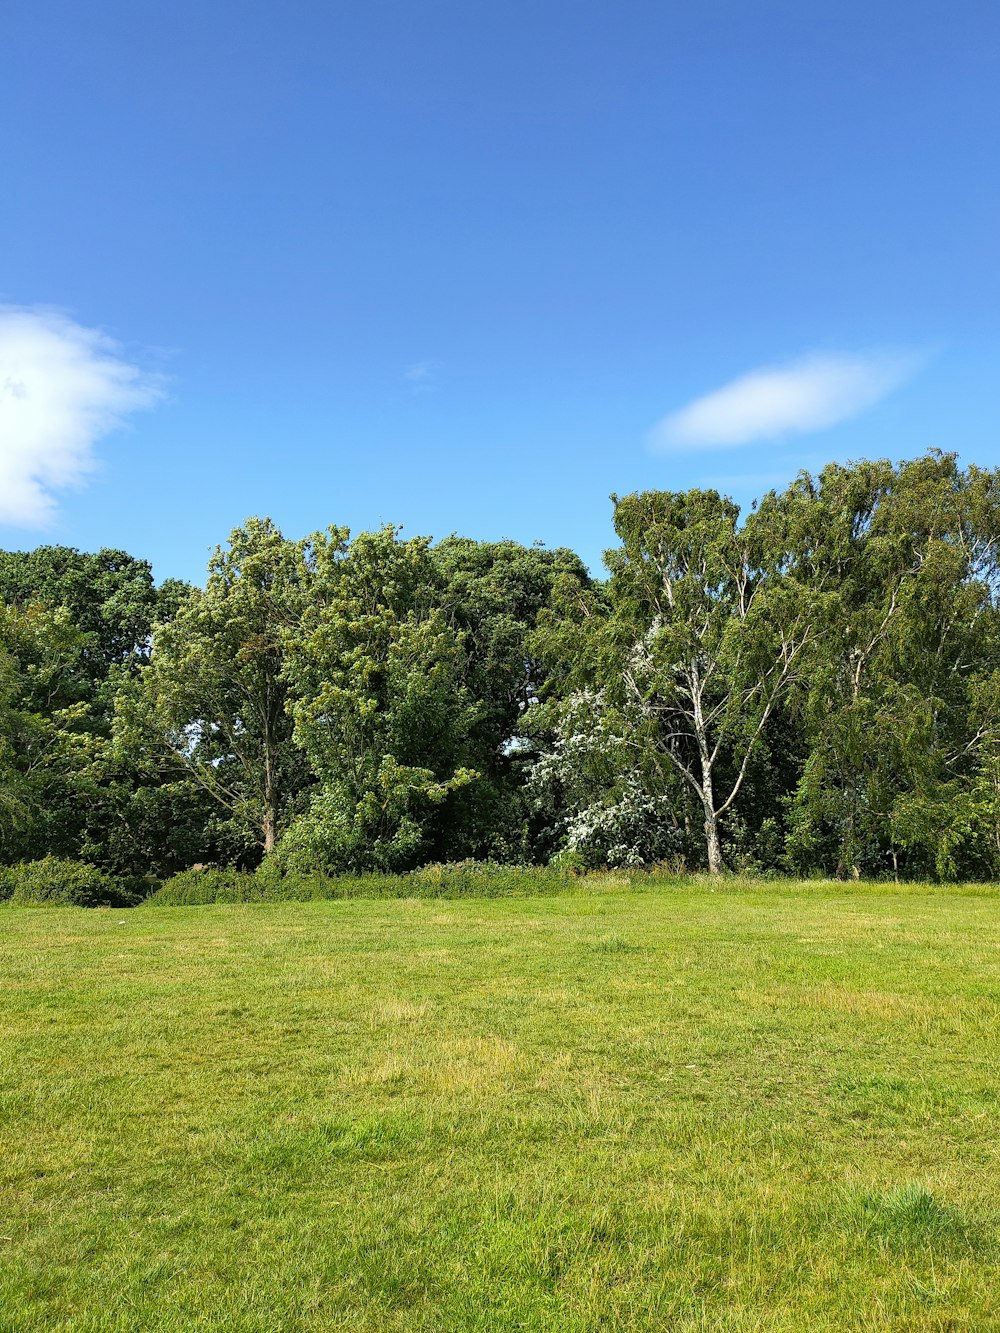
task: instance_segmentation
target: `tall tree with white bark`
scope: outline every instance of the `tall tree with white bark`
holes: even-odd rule
[[[768,721],[788,695],[808,649],[820,633],[822,583],[805,587],[793,545],[799,528],[797,508],[784,497],[769,495],[741,526],[738,506],[713,491],[694,490],[682,493],[650,492],[613,499],[620,547],[608,553],[610,606],[601,671],[605,683],[639,722],[636,744],[661,767],[674,770],[693,793],[703,816],[707,869],[714,875],[723,870],[722,821],[737,800]]]

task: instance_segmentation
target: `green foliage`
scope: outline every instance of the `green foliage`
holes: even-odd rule
[[[157,617],[160,593],[154,588],[150,564],[123,551],[106,549],[93,553],[84,553],[62,546],[41,546],[30,552],[0,552],[0,601],[20,607],[39,605],[52,609],[65,608],[88,644],[88,673],[96,685],[105,678],[111,665],[128,663],[143,653],[153,620]]]
[[[532,811],[524,786],[538,753],[533,737],[526,735],[527,714],[534,703],[549,692],[551,676],[560,669],[559,654],[549,652],[546,636],[535,633],[540,617],[546,614],[558,587],[569,585],[591,586],[587,571],[575,553],[562,549],[527,548],[511,541],[480,543],[452,536],[433,548],[441,605],[451,625],[462,634],[462,680],[477,706],[465,736],[466,764],[479,774],[478,780],[449,794],[435,821],[434,854],[444,860],[468,857],[517,860],[535,854]]]
[[[543,868],[496,863],[466,862],[430,865],[402,874],[321,875],[286,872],[272,861],[265,861],[253,874],[218,868],[189,869],[172,876],[147,900],[151,906],[188,906],[214,903],[331,900],[350,898],[479,898],[522,897],[540,893],[558,893],[568,891],[575,881],[569,871],[555,867]]]
[[[132,905],[134,898],[124,887],[92,865],[50,855],[38,860],[12,866],[6,872],[7,883],[11,890],[9,897],[15,905],[40,905],[94,907]]]
[[[354,536],[339,527],[291,542],[267,519],[249,519],[211,559],[204,589],[171,581],[156,590],[147,563],[112,550],[89,555],[58,546],[0,556],[0,860],[17,863],[52,854],[85,861],[125,879],[160,880],[196,863],[251,869],[263,861],[296,878],[404,874],[430,862],[569,863],[592,869],[666,864],[732,872],[984,880],[1000,874],[1000,472],[959,467],[954,455],[933,452],[909,462],[868,461],[830,466],[763,497],[747,515],[716,491],[648,492],[615,498],[616,547],[607,553],[608,581],[595,581],[572,552],[451,537],[435,545],[390,526]]]
[[[261,884],[253,874],[229,868],[205,867],[191,867],[169,877],[146,901],[158,905],[182,906],[218,903],[252,901],[264,897]]]
[[[87,700],[86,641],[65,607],[51,610],[36,602],[25,606],[0,604],[0,839],[0,847],[9,859],[25,859],[43,850],[71,854],[78,851],[88,817],[100,803],[98,763],[104,746],[100,723]]]
[[[615,527],[622,544],[605,555],[611,577],[604,606],[577,602],[583,612],[575,647],[581,667],[567,679],[578,691],[560,718],[553,766],[572,749],[572,737],[590,733],[588,767],[598,764],[602,732],[615,787],[575,811],[574,819],[596,851],[608,842],[618,859],[645,859],[670,822],[687,832],[695,819],[702,826],[704,855],[711,873],[723,870],[722,820],[735,804],[765,741],[765,729],[790,694],[818,625],[813,606],[822,589],[795,575],[795,515],[773,495],[741,524],[738,507],[712,490],[682,493],[652,492],[615,499]],[[643,848],[633,831],[645,826],[656,832]],[[579,693],[589,680],[599,687],[598,693]],[[571,726],[574,714],[582,720],[582,728]],[[570,844],[581,835],[567,832]]]
[[[148,563],[110,549],[87,555],[64,547],[41,547],[29,553],[0,552],[0,853],[12,859],[28,859],[50,851],[91,860],[112,869],[136,873],[136,865],[124,866],[106,851],[113,840],[116,812],[109,790],[115,780],[134,791],[148,785],[149,775],[138,772],[130,760],[112,761],[108,745],[115,694],[147,658],[152,620],[169,608],[181,585],[174,583],[157,592]],[[164,826],[157,835],[161,845],[173,841],[173,829]]]
[[[186,776],[168,780],[164,775],[136,769],[127,763],[118,766],[106,765],[103,794],[105,820],[95,829],[88,828],[81,844],[81,855],[123,878],[138,875],[158,881],[196,862],[227,860],[241,852],[244,843],[232,841],[230,821],[219,819],[214,805],[202,787]]]
[[[136,679],[125,684],[119,697],[116,736],[119,754],[134,753],[165,781],[185,780],[198,784],[229,826],[229,837],[248,854],[270,851],[307,775],[300,754],[293,743],[285,674],[286,639],[300,619],[311,578],[308,542],[288,542],[270,520],[253,519],[231,533],[227,549],[218,548],[210,562],[206,589],[194,589],[175,606],[173,618],[155,626],[151,659]]]
[[[803,476],[792,491],[807,531],[811,577],[825,583],[827,632],[812,660],[802,699],[808,749],[792,808],[791,856],[798,865],[819,860],[842,875],[897,872],[903,855],[917,872],[951,878],[960,873],[959,848],[975,839],[973,824],[996,818],[995,796],[977,810],[972,789],[987,793],[978,776],[996,735],[997,614],[994,597],[1000,582],[1000,476],[973,468],[961,472],[953,455],[933,453],[895,468],[885,461],[826,467],[817,481]]]
[[[284,867],[304,874],[374,871],[396,872],[418,863],[429,842],[419,820],[420,806],[445,796],[449,788],[440,785],[435,791],[431,769],[402,768],[387,754],[376,771],[367,775],[368,786],[359,793],[345,784],[326,787],[314,794],[308,810],[295,821],[282,840],[275,855]]]
[[[477,779],[478,774],[466,765],[469,732],[480,710],[464,678],[464,641],[437,606],[435,569],[426,538],[402,541],[393,527],[349,539],[346,531],[335,529],[315,540],[315,593],[304,613],[301,635],[289,643],[287,674],[291,685],[295,743],[302,748],[319,783],[308,810],[286,835],[281,851],[297,869],[330,872],[376,868],[396,871],[419,863],[433,847],[433,815],[449,795]]]
[[[570,694],[558,712],[553,734],[532,769],[529,790],[539,827],[539,844],[546,845],[555,864],[597,868],[602,866],[635,868],[680,859],[690,850],[678,812],[684,808],[684,793],[672,771],[660,772],[646,763],[635,742],[646,731],[634,710],[609,703],[607,692],[583,689]]]

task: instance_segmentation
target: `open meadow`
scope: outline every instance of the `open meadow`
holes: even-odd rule
[[[498,1330],[1000,1330],[1000,898],[994,889],[727,883],[639,887],[611,879],[560,895],[488,900],[365,900],[112,910],[0,907],[0,1329],[97,1331]]]

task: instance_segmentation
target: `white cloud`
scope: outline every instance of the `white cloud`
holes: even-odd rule
[[[404,369],[403,379],[415,389],[425,389],[430,387],[441,367],[441,361],[431,358],[411,364]]]
[[[48,310],[0,306],[0,522],[29,527],[46,525],[56,511],[55,491],[80,484],[94,467],[94,443],[122,424],[129,413],[153,406],[163,395],[162,381],[126,360],[119,345],[99,330],[84,327],[63,314]]]
[[[861,353],[816,353],[788,362],[756,369],[697,399],[659,422],[649,436],[654,447],[673,451],[711,447],[737,446],[782,436],[823,430],[850,418],[875,405],[919,369],[927,357],[919,352],[875,352]]]

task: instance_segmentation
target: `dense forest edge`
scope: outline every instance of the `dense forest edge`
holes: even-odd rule
[[[597,579],[572,551],[513,543],[407,537],[394,525],[354,535],[339,526],[293,541],[266,518],[249,518],[210,559],[204,587],[154,580],[149,562],[118,550],[83,553],[60,545],[0,554],[0,899],[115,904],[338,896],[349,893],[522,893],[528,881],[555,889],[579,875],[609,872],[985,882],[1000,878],[1000,471],[960,466],[954,454],[933,451],[912,461],[834,464],[765,495],[745,514],[716,490],[650,491],[613,498],[616,540]]]

